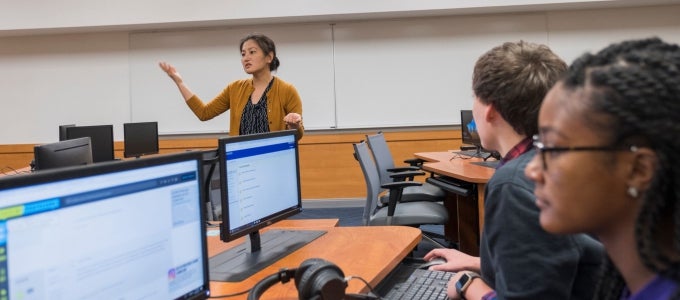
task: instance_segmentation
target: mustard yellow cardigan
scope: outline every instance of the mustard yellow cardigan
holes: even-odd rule
[[[209,102],[205,103],[195,95],[190,98],[186,102],[189,107],[199,119],[203,121],[212,119],[230,109],[230,122],[229,135],[238,135],[240,127],[241,115],[248,100],[254,89],[251,79],[242,79],[230,83],[222,92]],[[294,86],[276,77],[271,88],[267,94],[267,114],[270,131],[278,131],[287,129],[283,117],[292,112],[302,115],[302,105],[300,96]],[[304,132],[304,128],[301,124],[296,135],[299,140]]]

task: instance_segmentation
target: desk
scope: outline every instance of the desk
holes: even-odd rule
[[[445,235],[458,241],[460,250],[471,255],[479,255],[479,239],[483,230],[484,218],[484,194],[486,184],[494,173],[496,169],[476,165],[469,163],[475,161],[480,161],[483,159],[477,158],[466,159],[458,158],[451,159],[455,154],[450,151],[447,152],[425,152],[415,153],[414,156],[428,162],[423,164],[422,169],[439,175],[443,175],[461,180],[475,185],[475,195],[468,197],[464,197],[449,193],[448,199],[444,203],[450,214],[457,216],[458,223],[447,224],[445,227]]]
[[[241,282],[217,282],[211,281],[210,286],[211,294],[215,296],[234,293],[248,290],[263,278],[278,271],[282,268],[296,268],[305,260],[311,258],[322,258],[334,263],[343,270],[345,276],[354,275],[360,276],[369,282],[375,288],[416,246],[420,242],[421,233],[419,229],[410,227],[394,226],[336,227],[338,219],[322,220],[284,220],[264,229],[277,228],[317,229],[327,230],[326,234],[245,280]],[[262,299],[298,299],[298,294],[294,282],[291,281],[285,284],[277,284],[268,289],[263,295]],[[208,236],[208,253],[212,256],[238,243],[243,242],[244,237],[228,243],[224,243],[219,240],[219,236]],[[346,293],[364,293],[368,291],[364,283],[359,280],[351,280],[347,289]],[[247,299],[247,294],[233,298],[240,299]]]

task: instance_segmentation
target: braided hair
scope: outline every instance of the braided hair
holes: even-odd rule
[[[663,42],[657,37],[613,44],[595,54],[586,54],[577,59],[570,67],[563,81],[566,89],[583,88],[588,93],[587,105],[593,113],[604,116],[606,122],[592,125],[608,133],[612,145],[628,146],[632,145],[651,148],[657,154],[657,166],[650,186],[643,194],[643,203],[635,224],[635,237],[640,258],[648,269],[676,282],[680,282],[680,203],[680,46]],[[621,275],[608,258],[596,291],[596,299],[620,299],[625,284]],[[657,237],[670,229],[672,233],[672,244]],[[680,299],[680,291],[675,291],[673,299]],[[671,251],[661,249],[670,247]]]

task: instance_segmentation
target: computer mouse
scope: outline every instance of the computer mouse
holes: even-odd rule
[[[429,261],[425,262],[418,267],[421,269],[427,269],[432,266],[437,265],[443,264],[447,262],[443,257],[436,257]]]

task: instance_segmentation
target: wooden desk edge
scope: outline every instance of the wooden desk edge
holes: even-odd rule
[[[462,160],[457,160],[451,161],[451,159],[454,155],[454,153],[450,151],[443,151],[439,152],[422,152],[414,153],[414,156],[418,158],[427,161],[422,165],[422,170],[431,172],[463,180],[468,182],[480,184],[481,183],[486,184],[495,172],[495,170],[487,167],[471,164],[469,162],[482,161],[482,158],[473,158]]]
[[[421,231],[416,228],[400,226],[362,226],[360,227],[327,227],[328,232],[323,236],[289,255],[245,280],[238,283],[228,283],[211,281],[211,293],[216,296],[245,290],[251,287],[260,280],[282,267],[296,267],[304,260],[316,257],[325,259],[336,264],[342,269],[346,276],[360,276],[366,280],[374,287],[378,284],[413,250],[420,241]],[[263,298],[274,299],[297,299],[297,292],[293,283],[275,285],[265,293]],[[346,290],[347,293],[368,293],[368,287],[359,280],[352,280]],[[248,295],[244,295],[238,299],[244,299]]]

